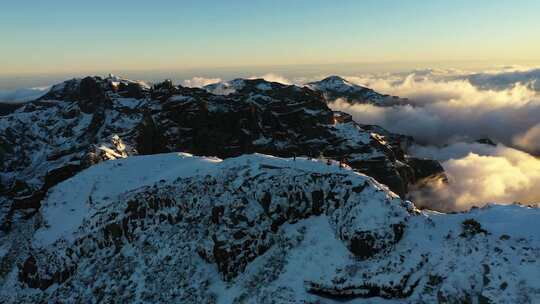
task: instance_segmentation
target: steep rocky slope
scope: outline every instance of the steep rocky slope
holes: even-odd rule
[[[122,158],[131,155],[181,151],[224,158],[255,152],[287,157],[305,155],[316,157],[323,155],[328,158],[339,160],[387,185],[400,196],[406,193],[409,185],[429,176],[442,174],[442,168],[437,162],[410,158],[405,154],[412,138],[390,133],[378,127],[356,124],[349,115],[330,110],[321,94],[311,89],[265,81],[261,79],[249,80],[242,79],[201,89],[174,86],[169,80],[151,87],[143,83],[111,76],[107,78],[93,77],[70,80],[52,87],[50,91],[38,100],[26,104],[12,113],[2,117],[0,127],[0,225],[3,231],[9,231],[14,221],[31,217],[41,207],[41,201],[50,187],[84,169],[103,160]]]
[[[491,206],[466,213],[446,214],[417,211],[412,203],[402,200],[376,181],[349,168],[305,158],[285,159],[262,155],[248,155],[224,160],[172,153],[113,160],[97,164],[50,189],[37,215],[15,225],[13,233],[2,235],[0,241],[0,300],[4,303],[95,303],[343,303],[538,303],[540,297],[540,230],[536,224],[540,210],[517,206]]]

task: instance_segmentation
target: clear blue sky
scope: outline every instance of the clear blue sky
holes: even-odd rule
[[[6,1],[0,5],[0,74],[68,72],[121,69],[136,69],[209,68],[213,67],[366,62],[481,60],[485,61],[540,60],[540,1],[536,0],[349,0],[289,0],[169,1],[33,0]]]

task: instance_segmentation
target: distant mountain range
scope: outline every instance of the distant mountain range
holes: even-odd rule
[[[355,104],[371,104],[379,106],[390,106],[398,104],[403,104],[407,103],[407,99],[399,98],[400,97],[381,94],[369,88],[357,85],[350,82],[339,76],[330,76],[319,81],[307,83],[302,87],[306,87],[314,91],[322,93],[324,98],[329,102],[339,99]],[[235,79],[235,80],[207,85],[204,89],[214,94],[227,95],[233,93],[240,93],[245,92],[253,88],[246,86],[247,80],[243,79]],[[260,84],[258,89],[265,90],[270,90],[273,88],[270,82],[265,84]]]

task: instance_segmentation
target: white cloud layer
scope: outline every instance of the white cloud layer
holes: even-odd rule
[[[465,78],[469,80],[475,86],[485,89],[505,89],[510,88],[517,83],[527,84],[532,89],[536,91],[540,91],[540,69],[521,69],[514,69],[494,72],[490,73],[477,73],[466,76]]]
[[[254,76],[249,78],[252,79],[256,79],[261,78],[267,81],[274,82],[276,82],[284,84],[292,84],[292,82],[288,79],[283,76],[276,74],[272,73],[268,73],[261,76]]]
[[[540,123],[538,123],[538,124],[531,128],[529,130],[522,134],[514,138],[514,144],[519,147],[522,147],[529,150],[537,152],[540,151]]]
[[[411,198],[417,206],[444,211],[466,210],[473,206],[482,206],[488,203],[511,203],[516,202],[538,206],[540,202],[540,192],[538,188],[540,184],[540,159],[521,151],[501,145],[493,146],[478,144],[457,143],[443,148],[427,147],[415,147],[411,152],[417,156],[437,159],[441,161],[448,177],[448,183],[441,181],[436,181],[428,184],[428,186],[411,192]]]
[[[0,102],[11,102],[16,103],[30,101],[38,98],[45,94],[50,89],[50,85],[45,87],[25,88],[16,89],[12,90],[0,90]]]

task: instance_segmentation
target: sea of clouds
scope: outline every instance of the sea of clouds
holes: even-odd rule
[[[351,113],[358,122],[380,125],[392,131],[414,136],[419,144],[432,145],[440,145],[473,140],[487,137],[497,142],[535,154],[540,154],[540,95],[536,88],[540,82],[536,78],[509,76],[501,78],[492,72],[482,76],[482,86],[478,86],[469,81],[470,77],[480,78],[479,72],[471,75],[437,71],[414,73],[404,76],[398,75],[358,77],[347,77],[349,81],[367,86],[384,93],[409,98],[408,104],[389,107],[378,107],[371,105],[352,105],[340,99],[331,104],[332,108]],[[521,75],[532,75],[521,71],[516,71]],[[493,79],[494,85],[489,84],[489,79]],[[507,75],[511,72],[502,72],[501,75]],[[504,85],[501,79],[508,80]]]
[[[418,144],[410,151],[414,156],[432,158],[441,161],[448,177],[448,183],[438,181],[411,193],[412,198],[418,206],[445,211],[466,210],[473,206],[482,206],[488,203],[518,203],[536,205],[540,203],[540,107],[540,69],[530,69],[506,67],[501,69],[482,72],[465,72],[457,70],[426,70],[395,74],[352,76],[345,78],[351,82],[372,88],[382,93],[408,98],[408,104],[383,107],[368,105],[354,105],[342,100],[337,100],[331,104],[331,108],[352,114],[355,120],[361,123],[381,125],[391,131],[414,136]],[[496,146],[477,144],[476,139],[488,138],[497,143]]]

